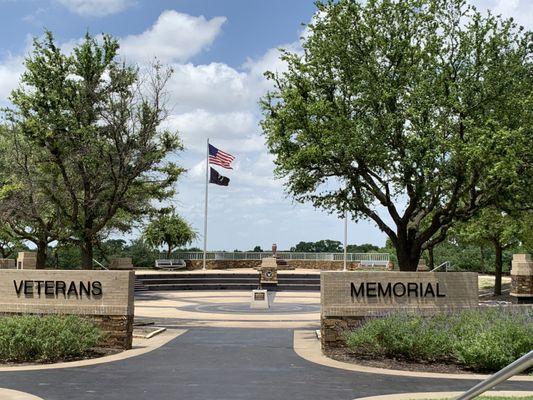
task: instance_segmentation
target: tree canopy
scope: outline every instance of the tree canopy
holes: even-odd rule
[[[164,245],[167,245],[167,258],[171,258],[172,251],[178,247],[186,245],[193,241],[197,237],[196,233],[187,222],[173,211],[167,213],[163,213],[151,220],[144,232],[144,238],[148,244],[154,248],[158,248]]]
[[[25,59],[26,69],[22,76],[19,88],[13,91],[10,99],[14,107],[5,114],[19,143],[23,143],[32,155],[28,162],[31,171],[25,175],[16,169],[8,173],[12,197],[24,202],[24,207],[31,208],[33,197],[51,210],[31,216],[33,222],[39,217],[52,214],[68,232],[61,239],[81,246],[83,268],[92,268],[94,247],[101,238],[102,233],[111,229],[129,229],[131,221],[142,218],[153,210],[154,201],[161,201],[173,195],[173,185],[183,170],[167,157],[182,148],[177,133],[161,129],[161,124],[167,115],[165,86],[173,71],[156,64],[145,77],[136,67],[126,65],[117,59],[119,46],[118,41],[105,34],[100,41],[87,34],[82,42],[69,55],[61,51],[50,32],[46,32],[44,39],[35,39],[32,54]],[[18,193],[26,193],[26,197],[19,197]]]
[[[262,126],[270,152],[274,154],[277,175],[286,178],[286,189],[295,199],[341,215],[347,210],[355,219],[364,218],[373,220],[395,246],[400,270],[416,270],[422,251],[444,240],[448,230],[455,222],[468,220],[481,209],[496,203],[498,198],[524,185],[531,187],[533,152],[533,114],[532,33],[517,26],[514,22],[491,14],[483,15],[461,0],[408,0],[396,2],[387,0],[341,0],[318,3],[319,10],[303,41],[303,54],[284,52],[282,58],[288,65],[288,71],[280,74],[266,73],[275,86],[262,100],[264,115]]]

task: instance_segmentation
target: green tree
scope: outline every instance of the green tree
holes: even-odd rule
[[[519,244],[519,238],[524,227],[519,216],[512,216],[492,207],[483,210],[477,215],[466,223],[461,224],[454,228],[458,236],[467,242],[478,244],[486,243],[493,246],[495,254],[495,280],[494,295],[501,295],[501,289],[503,266],[503,251],[511,247]]]
[[[531,32],[518,28],[514,22],[491,14],[484,16],[460,0],[372,0],[364,2],[353,0],[318,3],[319,12],[311,24],[303,44],[303,55],[286,52],[281,57],[288,65],[288,71],[279,75],[267,73],[275,88],[261,100],[264,113],[262,124],[269,150],[275,157],[277,175],[286,178],[286,190],[298,201],[308,201],[320,208],[343,215],[345,210],[355,218],[371,219],[390,239],[395,248],[401,270],[416,270],[421,253],[429,247],[444,240],[448,229],[457,221],[466,221],[481,209],[494,203],[499,195],[531,174],[533,146]]]
[[[320,252],[333,253],[342,252],[343,248],[341,242],[327,239],[328,240],[322,240],[315,242],[305,242],[301,241],[293,247],[291,247],[291,251],[296,252],[313,252],[322,253]]]
[[[379,252],[380,250],[381,249],[377,246],[367,243],[366,243],[359,245],[355,244],[349,245],[347,247],[347,252],[352,253],[364,253]]]
[[[169,213],[164,213],[151,220],[144,232],[144,238],[147,244],[157,249],[163,245],[167,245],[167,258],[171,258],[172,251],[176,248],[186,245],[193,241],[197,236],[196,232],[191,227],[188,223],[173,211]]]
[[[39,183],[46,180],[47,169],[45,165],[39,163],[41,149],[37,148],[13,126],[3,125],[0,129],[0,140],[3,150],[0,154],[0,165],[5,165],[0,171],[4,184],[3,195],[0,201],[0,216],[10,234],[20,240],[32,242],[36,247],[36,269],[45,269],[48,247],[50,243],[61,238],[65,231],[58,208],[48,200]]]
[[[24,248],[21,242],[10,228],[9,226],[5,225],[0,225],[0,258],[15,258],[17,250]]]
[[[94,248],[100,239],[104,230],[122,226],[121,221],[141,218],[153,209],[151,201],[164,199],[174,194],[172,187],[183,170],[168,160],[168,155],[181,148],[177,133],[160,129],[161,123],[167,115],[165,86],[172,72],[156,64],[146,77],[141,77],[138,69],[117,61],[118,41],[105,34],[100,42],[87,34],[82,43],[75,47],[71,55],[66,54],[57,46],[51,33],[47,31],[44,39],[34,41],[33,51],[25,61],[26,70],[22,76],[20,87],[12,92],[11,99],[14,107],[7,115],[25,139],[38,149],[36,162],[43,173],[38,183],[40,192],[53,209],[57,208],[62,223],[68,230],[67,240],[79,246],[81,250],[83,268],[92,268]]]

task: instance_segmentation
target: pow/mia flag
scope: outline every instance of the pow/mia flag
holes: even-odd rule
[[[230,179],[227,177],[220,175],[219,172],[214,169],[215,168],[210,167],[210,178],[209,182],[217,185],[224,186],[228,186]]]

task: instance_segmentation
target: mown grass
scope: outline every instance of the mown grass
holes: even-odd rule
[[[391,358],[417,362],[446,363],[453,363],[474,371],[487,372],[497,371],[533,349],[533,309],[514,311],[503,308],[462,311],[458,313],[444,314],[427,317],[399,313],[366,321],[360,328],[346,334],[346,344],[354,353],[365,356]]]
[[[48,362],[83,357],[102,339],[103,335],[100,329],[85,319],[75,316],[32,316],[27,315],[0,318],[0,362]]]
[[[475,400],[533,400],[533,396],[512,397],[491,396],[479,396],[481,397],[476,397]],[[447,398],[444,398],[440,399],[431,399],[434,400],[452,400],[454,399]]]

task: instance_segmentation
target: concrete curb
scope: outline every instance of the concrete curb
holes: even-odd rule
[[[23,392],[8,389],[4,389],[0,388],[0,399],[5,400],[44,400],[40,397],[39,397]]]
[[[453,374],[426,372],[418,372],[379,368],[365,366],[334,360],[325,356],[322,352],[320,344],[316,337],[316,332],[309,330],[295,330],[293,345],[295,353],[305,360],[318,364],[334,368],[357,372],[386,375],[420,378],[430,378],[453,379],[472,380],[474,379],[481,380],[485,379],[491,375],[475,374]],[[509,381],[520,381],[533,382],[533,376],[516,376],[509,379]]]

